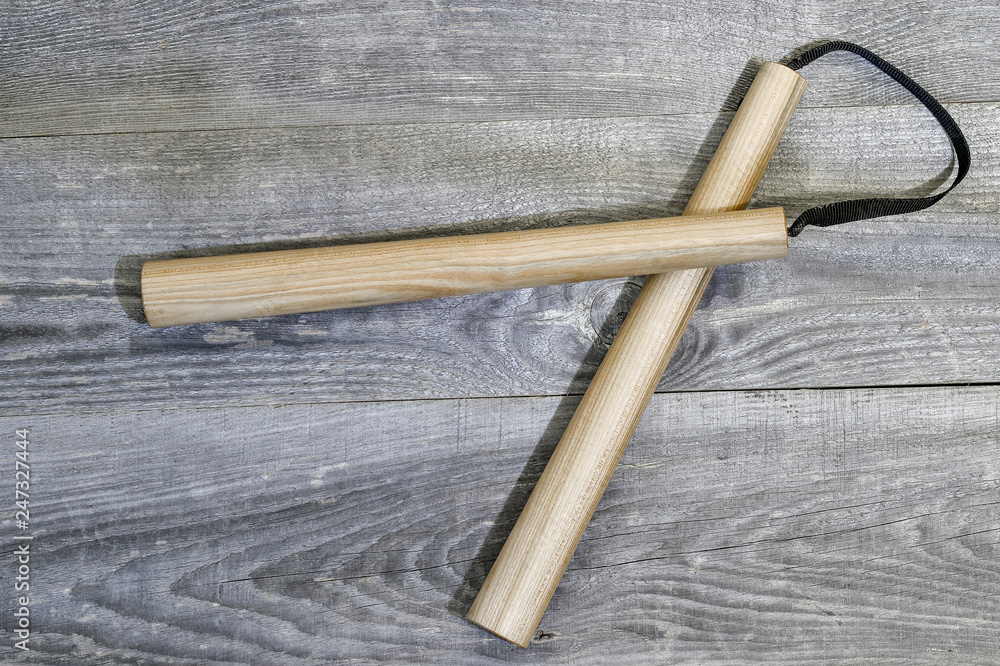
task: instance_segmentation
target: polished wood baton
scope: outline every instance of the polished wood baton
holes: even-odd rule
[[[482,234],[216,256],[147,261],[143,266],[141,280],[142,302],[149,325],[161,327],[380,304],[565,283],[783,257],[788,253],[785,219],[781,208]]]
[[[527,646],[641,416],[714,270],[706,268],[650,275],[576,411],[467,615],[469,620],[521,646]],[[745,209],[806,86],[805,79],[789,68],[772,62],[763,64],[684,211],[687,216]]]

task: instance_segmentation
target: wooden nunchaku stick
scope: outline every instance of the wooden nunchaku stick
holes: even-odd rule
[[[712,267],[649,276],[570,422],[466,617],[471,621],[524,648],[529,643],[610,478],[712,274]],[[683,214],[698,215],[745,209],[806,86],[805,78],[777,63],[765,62],[743,100]]]
[[[788,253],[785,219],[781,207],[759,210],[575,226],[546,229],[219,256],[151,261],[144,263],[141,279],[142,302],[149,325],[160,327],[379,304],[556,284],[783,257]]]

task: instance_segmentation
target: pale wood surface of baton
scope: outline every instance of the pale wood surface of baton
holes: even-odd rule
[[[787,236],[782,208],[759,210],[474,235],[146,262],[142,272],[142,299],[149,325],[158,327],[352,307],[627,276],[652,272],[768,259],[787,256]]]
[[[528,645],[609,480],[712,274],[711,268],[650,275],[579,406],[467,615],[471,621],[521,646]],[[690,215],[745,209],[807,84],[796,72],[775,63],[765,63],[747,94],[683,213]]]

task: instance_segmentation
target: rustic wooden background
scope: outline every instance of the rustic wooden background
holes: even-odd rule
[[[42,664],[582,663],[999,663],[1000,659],[1000,156],[1000,80],[997,5],[977,0],[783,1],[589,2],[87,2],[37,1],[6,6],[0,19],[0,364],[2,541],[0,660]],[[760,62],[785,58],[804,45],[833,37],[857,41],[889,59],[936,94],[967,133],[975,164],[965,184],[925,213],[802,233],[787,260],[719,269],[529,649],[521,650],[465,622],[464,614],[637,290],[638,278],[156,331],[142,321],[137,272],[145,259],[679,214]],[[935,191],[953,174],[948,140],[918,103],[859,58],[835,53],[803,70],[810,86],[756,196],[755,205],[785,205],[792,216],[810,205],[857,196]],[[31,429],[31,652],[13,649],[14,432]]]

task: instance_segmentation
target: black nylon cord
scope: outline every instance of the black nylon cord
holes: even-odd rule
[[[797,236],[806,225],[824,227],[876,217],[914,212],[928,207],[940,200],[960,183],[968,172],[971,162],[971,154],[965,138],[955,121],[936,99],[909,77],[894,66],[870,51],[858,45],[844,41],[832,41],[808,50],[787,64],[790,69],[797,70],[830,52],[840,50],[851,52],[866,59],[910,92],[928,109],[944,130],[951,142],[958,164],[958,171],[955,180],[946,190],[933,196],[918,198],[877,198],[843,201],[810,208],[798,216],[789,229],[789,236]]]

